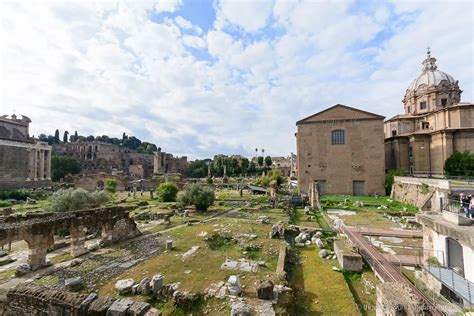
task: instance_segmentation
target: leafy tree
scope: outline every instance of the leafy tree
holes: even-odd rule
[[[463,152],[455,151],[445,162],[444,168],[445,172],[448,176],[459,176],[470,177],[474,176],[474,154],[472,154],[467,150]]]
[[[242,158],[240,162],[241,167],[242,171],[247,172],[247,171],[249,167],[249,160],[246,158]]]
[[[67,131],[65,131],[63,135],[63,142],[66,143],[68,142],[68,136],[69,132]]]
[[[86,140],[89,142],[93,142],[95,139],[96,138],[92,135],[90,135],[86,137]]]
[[[274,170],[270,170],[267,175],[259,177],[256,182],[257,184],[258,185],[266,187],[270,186],[270,184],[274,181],[275,186],[279,186],[287,181],[287,178],[283,176],[282,175],[281,171],[276,169]]]
[[[254,162],[252,160],[249,164],[249,166],[247,170],[248,170],[248,174],[255,174],[256,172],[256,166]]]
[[[105,191],[100,191],[90,192],[80,188],[76,189],[71,188],[69,189],[62,189],[55,192],[50,198],[50,206],[46,207],[48,211],[59,212],[65,212],[97,207],[110,201],[110,197]]]
[[[386,174],[385,175],[385,185],[384,183],[386,194],[389,195],[391,194],[392,188],[394,181],[394,177],[397,176],[401,176],[405,175],[405,172],[402,170],[388,170]]]
[[[31,195],[31,191],[23,189],[0,189],[0,200],[5,200],[10,199],[21,200],[26,201],[29,196]]]
[[[51,165],[52,181],[58,181],[66,175],[71,174],[78,174],[81,170],[81,164],[75,159],[69,156],[63,156],[53,155],[51,159]]]
[[[106,179],[105,184],[105,190],[110,193],[113,194],[116,192],[117,184],[117,183],[116,179]]]
[[[257,158],[257,162],[260,167],[262,167],[264,163],[264,157],[262,156],[258,156]]]
[[[209,206],[211,206],[214,202],[215,196],[214,191],[206,187],[196,184],[192,184],[187,186],[185,191],[180,193],[177,200],[180,207],[184,207],[188,205],[194,205],[197,211],[206,212]]]
[[[188,173],[189,176],[195,178],[201,178],[207,176],[208,172],[208,168],[206,162],[209,162],[209,160],[195,160],[189,164]]]
[[[59,144],[60,140],[60,136],[58,128],[55,132],[54,138],[54,142],[55,144]]]
[[[265,159],[265,164],[268,168],[269,167],[272,165],[272,158],[270,156],[266,156]]]
[[[164,182],[159,185],[157,189],[157,193],[159,201],[164,202],[172,202],[176,201],[177,194],[178,192],[178,188],[175,183],[171,182]]]

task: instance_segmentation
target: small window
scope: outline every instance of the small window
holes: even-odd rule
[[[397,135],[397,131],[396,130],[392,130],[392,136],[396,136]]]
[[[429,129],[429,122],[422,122],[422,129]]]
[[[413,149],[410,145],[409,150],[409,158],[413,158]]]
[[[345,137],[344,130],[335,130],[331,132],[331,137],[332,145],[344,145],[345,143]]]
[[[410,113],[411,111],[411,109],[409,105],[407,108],[407,112]]]
[[[447,99],[446,98],[442,98],[444,99],[441,99],[441,105],[442,107],[446,107],[447,103]]]
[[[427,108],[426,101],[422,101],[424,102],[420,102],[420,110],[425,110]]]

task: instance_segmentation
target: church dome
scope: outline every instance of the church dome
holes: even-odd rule
[[[415,91],[422,86],[425,87],[434,87],[438,86],[441,82],[445,81],[446,84],[456,84],[456,82],[452,76],[441,71],[437,69],[436,60],[435,58],[431,57],[429,49],[428,51],[427,58],[422,62],[423,66],[422,73],[419,77],[412,81],[408,88],[411,91]]]

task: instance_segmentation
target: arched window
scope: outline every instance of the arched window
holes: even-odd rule
[[[344,145],[345,143],[345,135],[344,130],[339,129],[331,132],[331,137],[332,145]]]

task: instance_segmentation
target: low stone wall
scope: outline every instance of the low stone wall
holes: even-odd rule
[[[278,259],[276,272],[279,277],[286,278],[286,273],[285,266],[287,253],[288,249],[287,245],[282,245],[281,247],[280,245],[279,255]]]
[[[408,316],[429,315],[427,308],[423,303],[419,301],[408,286],[404,284],[392,282],[384,282],[386,283],[381,283],[376,286],[376,316],[397,316],[404,315]]]
[[[363,261],[361,255],[352,249],[352,245],[346,240],[338,240],[334,242],[334,250],[336,254],[338,261],[340,265],[344,270],[351,271],[361,272],[363,268]]]
[[[400,177],[395,177],[393,187],[392,186],[391,198],[400,201],[414,205],[423,211],[440,211],[441,207],[440,202],[440,198],[448,198],[450,191],[450,185],[448,180],[422,178]]]
[[[0,303],[0,315],[8,316],[25,315],[120,315],[131,315],[144,316],[161,315],[158,311],[150,308],[148,303],[133,301],[129,299],[124,299],[118,300],[108,297],[100,297],[93,293],[88,295],[60,290],[53,290],[32,284],[22,284],[9,291],[4,299]]]

